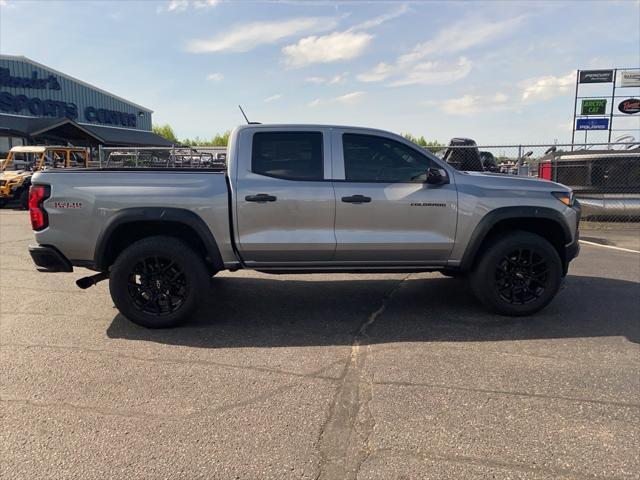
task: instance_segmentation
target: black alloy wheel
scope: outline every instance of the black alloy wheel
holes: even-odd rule
[[[154,256],[142,259],[133,265],[128,280],[128,289],[133,305],[144,313],[157,316],[164,316],[176,312],[184,303],[189,293],[189,289],[184,271],[180,265],[171,259],[158,256]]]
[[[549,276],[550,270],[544,257],[533,249],[517,249],[504,256],[497,266],[495,273],[495,286],[501,299],[511,304],[524,305],[535,301],[543,295],[549,283]]]

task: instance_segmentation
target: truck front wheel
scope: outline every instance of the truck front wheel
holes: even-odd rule
[[[112,299],[115,305],[124,316],[136,324],[149,328],[163,328],[172,327],[182,323],[190,317],[206,294],[209,283],[209,275],[202,258],[198,255],[185,243],[175,238],[164,236],[154,236],[137,241],[124,250],[117,258],[110,271],[109,286]]]
[[[523,316],[532,314],[544,308],[555,296],[560,288],[563,270],[561,261],[557,251],[546,239],[528,232],[518,231],[505,234],[491,242],[480,258],[470,277],[472,288],[477,298],[495,312],[511,316]]]

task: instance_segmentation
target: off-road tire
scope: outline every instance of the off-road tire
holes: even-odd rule
[[[113,302],[121,313],[132,322],[148,328],[165,328],[177,326],[187,320],[205,297],[210,283],[210,277],[203,258],[182,241],[168,236],[154,236],[137,241],[121,252],[110,270],[109,287]]]
[[[515,231],[504,234],[492,240],[484,251],[479,253],[481,257],[470,274],[470,281],[472,289],[477,298],[494,312],[510,316],[523,316],[530,315],[539,311],[550,303],[557,293],[561,285],[563,270],[562,262],[555,248],[544,237],[523,231]]]

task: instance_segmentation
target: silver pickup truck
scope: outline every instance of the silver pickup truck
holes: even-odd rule
[[[367,272],[406,272],[439,271],[448,276],[468,275],[473,292],[493,311],[507,315],[529,315],[546,306],[556,294],[570,262],[578,253],[578,227],[580,210],[569,187],[543,180],[459,171],[400,136],[380,130],[338,126],[253,124],[237,127],[230,136],[226,169],[118,168],[47,171],[34,174],[29,202],[31,221],[37,243],[28,248],[39,270],[71,273],[74,265],[100,272],[77,282],[83,289],[108,277],[111,297],[121,313],[135,323],[149,327],[169,327],[185,321],[208,293],[209,278],[222,270],[252,269],[270,273]]]

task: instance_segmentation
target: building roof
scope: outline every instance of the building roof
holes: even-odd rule
[[[24,62],[51,72],[58,76],[63,77],[77,83],[94,90],[129,104],[141,110],[151,113],[153,113],[153,110],[130,101],[112,93],[76,78],[45,65],[39,63],[31,59],[24,56],[14,55],[8,55],[0,54],[0,60],[10,60]]]
[[[128,146],[142,145],[153,146],[161,146],[170,147],[175,144],[158,135],[153,132],[148,131],[109,127],[104,126],[81,124],[80,126],[84,128],[103,140],[103,144],[107,145]]]
[[[68,118],[44,118],[26,117],[0,114],[0,132],[4,131],[11,134],[32,137],[36,137],[46,134],[58,133],[69,138],[69,133],[77,135],[81,138],[91,138],[103,145],[126,146],[148,146],[171,147],[173,143],[150,131],[119,128],[77,123]]]

